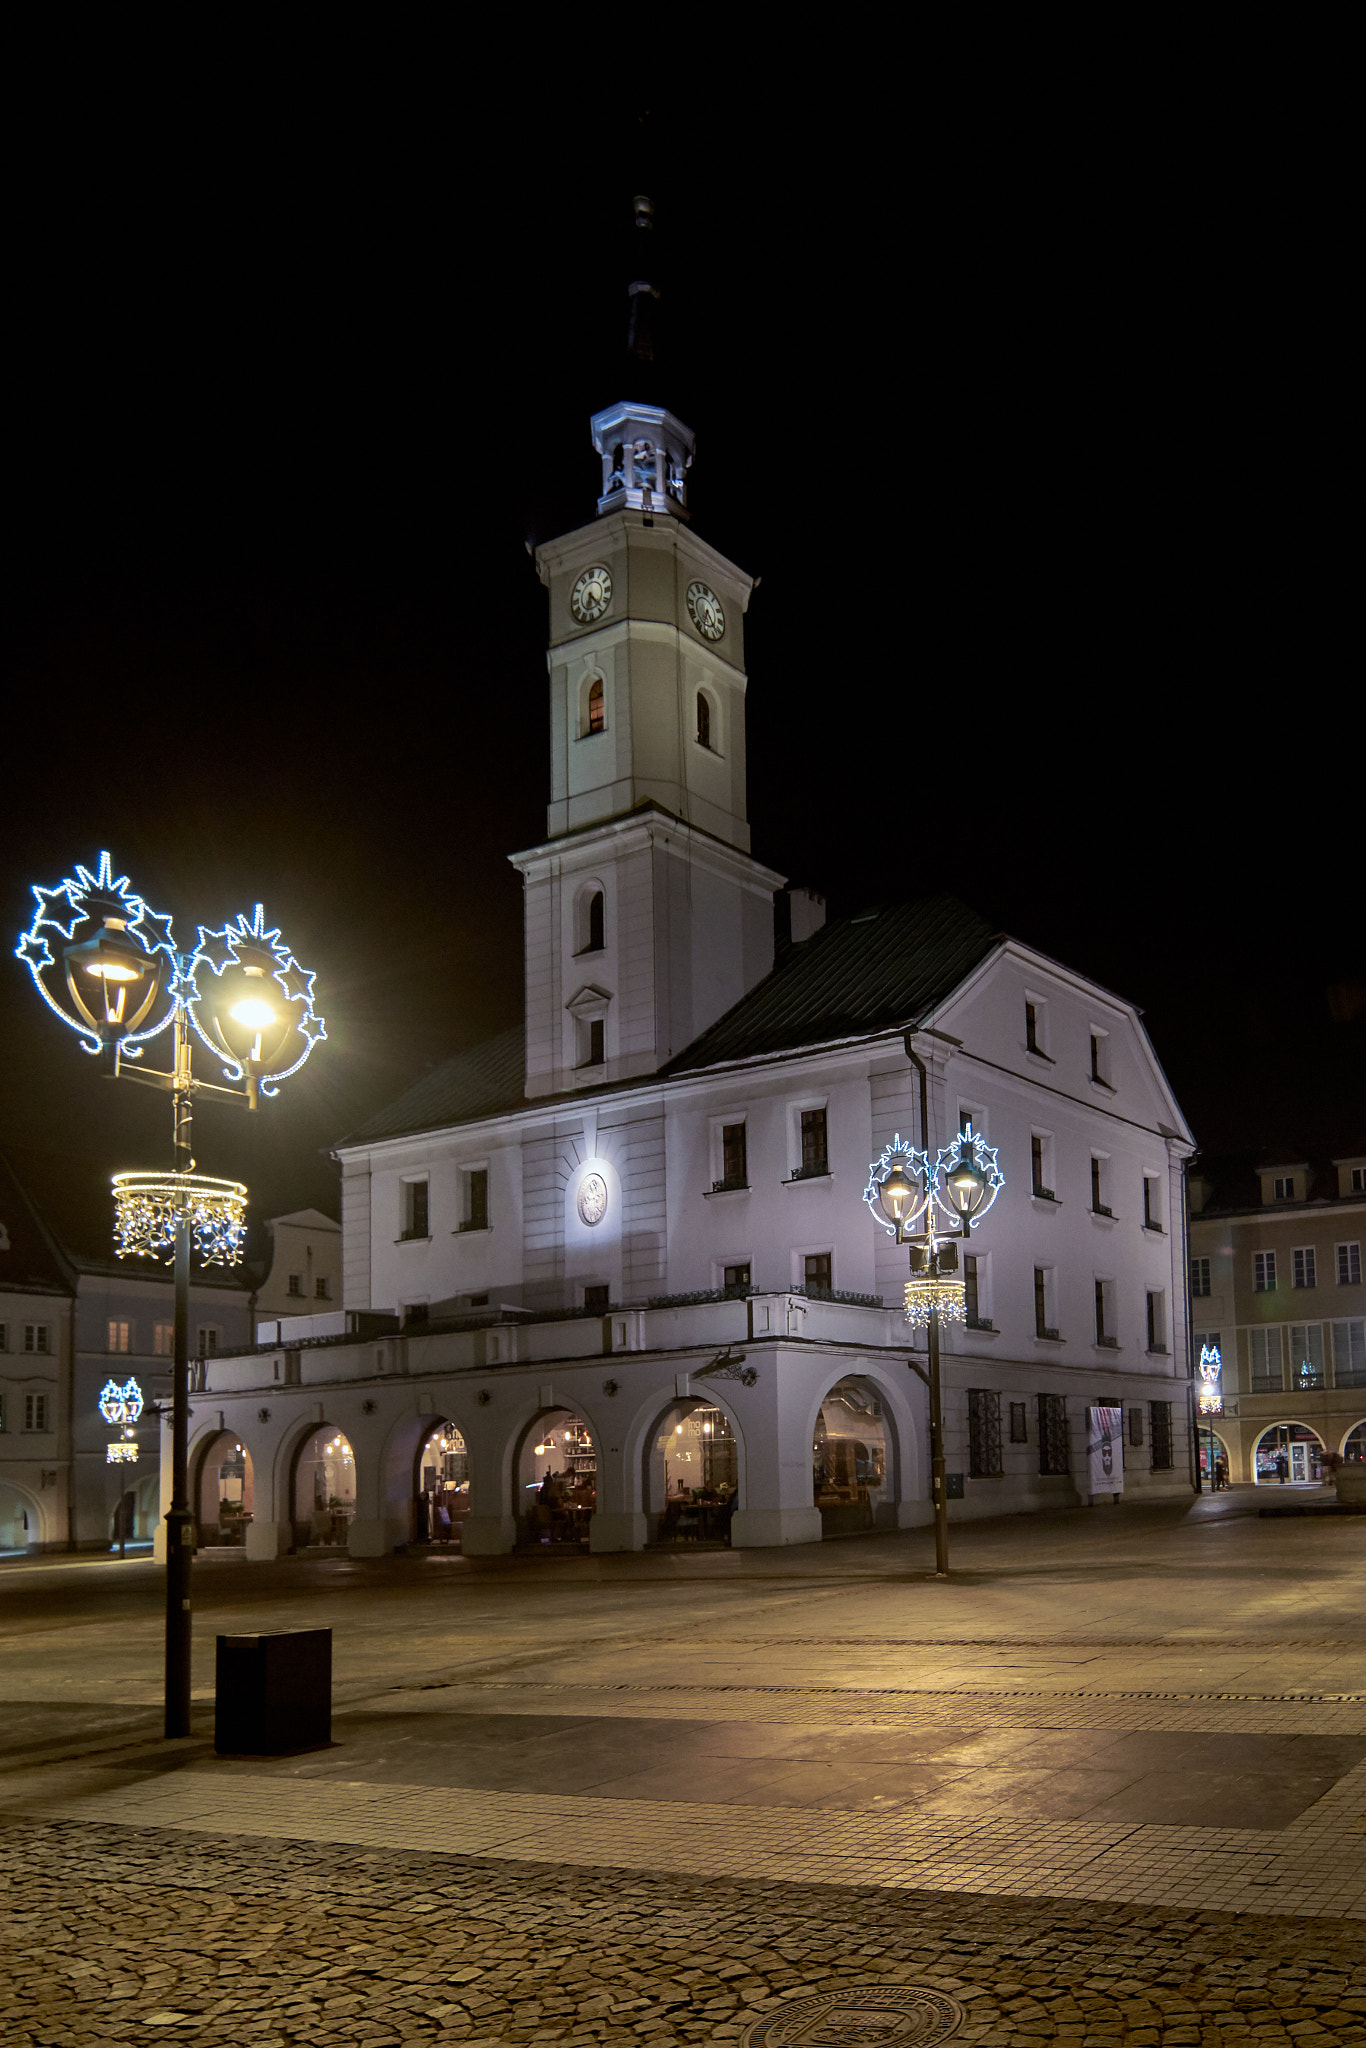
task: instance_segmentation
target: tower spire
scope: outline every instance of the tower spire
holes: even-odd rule
[[[635,234],[632,247],[634,276],[628,287],[630,306],[627,337],[627,353],[637,361],[653,363],[655,354],[655,308],[661,296],[656,277],[656,253],[654,233],[655,206],[649,195],[637,194],[634,199]]]
[[[662,406],[627,400],[596,413],[590,422],[594,447],[603,461],[603,487],[596,506],[600,516],[630,508],[640,512],[649,524],[660,514],[688,520],[686,473],[693,458],[694,438],[690,429]],[[641,364],[654,365],[658,335],[659,273],[655,239],[655,206],[648,194],[635,195],[627,344],[627,372],[634,380]]]

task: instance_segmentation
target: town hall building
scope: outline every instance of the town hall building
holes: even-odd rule
[[[756,859],[747,822],[745,618],[752,580],[693,531],[686,497],[693,434],[664,408],[621,403],[591,421],[603,479],[595,518],[536,551],[548,602],[551,782],[544,840],[510,855],[525,884],[525,1015],[518,1028],[444,1064],[338,1144],[343,1209],[341,1301],[258,1323],[256,1345],[196,1364],[190,1466],[202,1541],[237,1540],[258,1560],[317,1545],[377,1556],[413,1542],[460,1542],[468,1555],[577,1546],[608,1553],[663,1543],[794,1544],[932,1519],[923,1343],[901,1313],[908,1255],[876,1224],[864,1200],[870,1164],[897,1135],[936,1152],[968,1121],[997,1150],[1006,1185],[964,1260],[967,1318],[942,1336],[949,1513],[970,1518],[1088,1500],[1086,1409],[1097,1402],[1124,1409],[1123,1491],[1144,1496],[1184,1493],[1194,1479],[1183,1167],[1193,1142],[1134,1005],[1004,935],[949,895],[828,922],[823,902]],[[927,1131],[913,1054],[928,1070]]]

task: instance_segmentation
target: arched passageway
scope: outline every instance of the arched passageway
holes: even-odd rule
[[[1219,1488],[1228,1484],[1232,1469],[1231,1453],[1227,1441],[1206,1422],[1202,1421],[1198,1425],[1200,1467],[1203,1484],[1212,1488]]]
[[[514,1464],[514,1505],[518,1545],[540,1550],[562,1547],[586,1548],[597,1495],[597,1449],[588,1423],[568,1410],[556,1409],[539,1416],[524,1435]]]
[[[892,1443],[884,1404],[877,1390],[862,1379],[851,1377],[840,1380],[823,1399],[813,1432],[813,1501],[821,1516],[823,1537],[873,1529],[879,1507],[892,1499]]]
[[[645,1492],[650,1541],[670,1545],[714,1542],[729,1545],[731,1521],[738,1501],[738,1445],[728,1417],[721,1408],[696,1400],[679,1400],[666,1410],[648,1438]]]
[[[26,1495],[7,1483],[0,1483],[0,1553],[24,1551],[39,1544],[43,1538],[36,1504]]]
[[[354,1454],[348,1438],[332,1425],[324,1425],[305,1439],[296,1452],[292,1492],[292,1515],[295,1549],[346,1546],[348,1525],[355,1515],[356,1483]]]
[[[1279,1423],[1271,1426],[1258,1438],[1254,1453],[1254,1482],[1262,1485],[1284,1483],[1303,1485],[1321,1483],[1323,1443],[1314,1431],[1298,1423]]]
[[[1362,1421],[1347,1433],[1342,1446],[1342,1456],[1345,1462],[1352,1463],[1366,1462],[1366,1421]]]
[[[254,1511],[254,1476],[250,1454],[234,1432],[221,1432],[203,1447],[198,1463],[198,1479],[195,1493],[198,1539],[200,1546],[242,1545]]]
[[[415,1463],[413,1541],[422,1544],[459,1544],[461,1523],[470,1510],[469,1452],[463,1435],[450,1421],[439,1421],[418,1447]]]

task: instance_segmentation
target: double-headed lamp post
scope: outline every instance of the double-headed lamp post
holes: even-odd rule
[[[106,851],[94,873],[82,866],[52,889],[35,886],[35,916],[15,949],[52,1013],[80,1036],[83,1050],[98,1059],[106,1078],[135,1080],[172,1095],[173,1163],[170,1173],[124,1172],[114,1176],[116,1255],[155,1258],[174,1267],[174,1328],[171,1503],[167,1516],[165,1731],[167,1737],[189,1734],[191,1678],[191,1575],[196,1519],[188,1500],[189,1286],[192,1247],[203,1266],[237,1264],[245,1240],[247,1187],[195,1173],[190,1140],[194,1097],[228,1099],[252,1110],[303,1064],[326,1030],[313,1005],[314,974],[299,967],[277,930],[266,930],[262,906],[215,931],[200,926],[193,952],[176,951],[170,917],[157,915],[114,872]],[[169,1071],[142,1065],[147,1044],[169,1028],[172,1054]],[[222,1083],[196,1079],[192,1062],[194,1039],[221,1068]]]
[[[928,1334],[928,1385],[932,1488],[935,1518],[936,1570],[941,1577],[948,1573],[948,1513],[943,1435],[939,1333],[941,1320],[962,1321],[966,1319],[966,1293],[957,1246],[989,1210],[1004,1183],[995,1150],[968,1126],[931,1161],[929,1153],[896,1135],[872,1168],[864,1198],[878,1223],[909,1249],[910,1275],[905,1287],[905,1318],[914,1327],[926,1327]],[[923,1071],[920,1090],[922,1131],[928,1131]],[[940,1230],[936,1220],[936,1209],[958,1227]]]

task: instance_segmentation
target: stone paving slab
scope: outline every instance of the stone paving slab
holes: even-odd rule
[[[747,2026],[793,1998],[865,1984],[926,1986],[961,2004],[965,2048],[1022,2048],[1045,2041],[1104,2048],[1366,2048],[1366,1942],[1359,1925],[1302,1917],[1271,1921],[1228,1914],[878,1887],[591,1871],[387,1850],[327,1856],[314,1846],[84,1823],[0,1824],[0,2037],[8,2048],[93,2048],[96,2043],[194,2042],[229,2048],[416,2048],[416,2044],[555,2044],[555,2048],[735,2048]]]
[[[283,1775],[194,1764],[166,1776],[109,1772],[64,1797],[50,1778],[42,1809],[48,1819],[203,1832],[232,1832],[358,1848],[402,1847],[442,1856],[491,1855],[511,1860],[833,1884],[1076,1897],[1193,1909],[1209,1906],[1266,1916],[1301,1915],[1366,1920],[1366,1854],[1353,1824],[1366,1813],[1366,1766],[1363,1762],[1288,1827],[1276,1830],[1171,1826],[1120,1821],[1003,1819],[984,1803],[980,1817],[769,1806],[487,1791]]]

